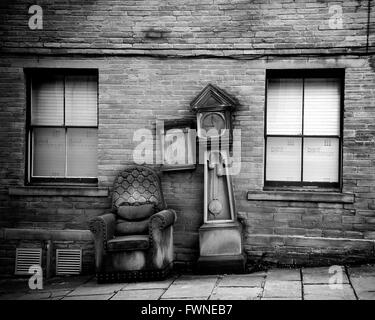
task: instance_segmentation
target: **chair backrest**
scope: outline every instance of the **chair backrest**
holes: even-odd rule
[[[156,172],[150,168],[138,165],[134,165],[127,167],[121,172],[117,176],[114,183],[112,199],[112,209],[115,210],[124,203],[130,204],[137,203],[155,203],[159,210],[166,209],[166,206],[161,187],[160,179]]]

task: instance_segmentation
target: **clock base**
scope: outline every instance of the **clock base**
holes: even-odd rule
[[[205,223],[199,230],[200,256],[197,267],[199,273],[243,273],[245,270],[245,258],[242,251],[242,238],[241,225],[237,222],[215,223]]]
[[[238,255],[230,255],[202,256],[198,259],[197,268],[197,273],[202,274],[216,274],[220,273],[239,274],[245,273],[245,258],[243,254]]]

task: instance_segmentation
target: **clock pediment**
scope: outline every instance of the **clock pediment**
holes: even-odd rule
[[[192,110],[196,112],[213,111],[233,110],[238,104],[237,100],[229,95],[225,91],[214,85],[208,84],[196,97],[190,104]]]

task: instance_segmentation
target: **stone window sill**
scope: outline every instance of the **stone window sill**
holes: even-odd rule
[[[316,192],[312,191],[308,192],[276,191],[248,191],[247,196],[247,201],[283,201],[306,202],[312,202],[335,203],[343,203],[350,204],[354,203],[354,194],[347,193],[327,192]]]
[[[27,186],[25,187],[10,187],[8,191],[9,195],[16,196],[66,196],[89,197],[108,197],[109,192],[108,188],[90,187],[78,187],[56,186]]]

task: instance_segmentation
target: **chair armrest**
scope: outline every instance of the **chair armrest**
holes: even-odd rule
[[[116,218],[115,214],[111,213],[109,213],[93,218],[89,223],[89,227],[91,231],[94,235],[95,240],[98,240],[103,242],[105,248],[106,246],[106,242],[114,237],[115,225]]]
[[[174,224],[177,219],[177,217],[176,212],[172,209],[166,209],[152,215],[150,219],[149,225],[150,229],[155,228],[155,229],[159,229],[161,230],[166,228],[169,226]]]

